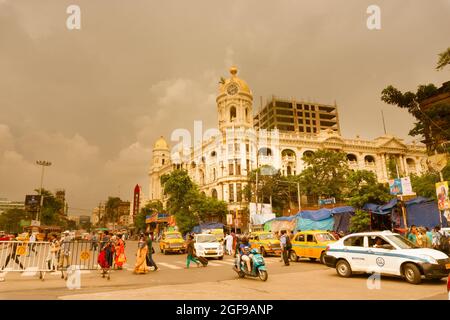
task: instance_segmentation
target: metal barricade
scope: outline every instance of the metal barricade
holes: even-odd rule
[[[38,275],[42,281],[45,277],[45,273],[56,270],[56,263],[55,254],[51,252],[51,243],[49,242],[9,241],[0,241],[0,280],[4,281],[6,274],[10,272],[15,272],[26,273],[29,275]]]
[[[60,244],[60,248],[58,266],[58,271],[61,271],[61,278],[67,279],[69,272],[77,270],[83,271],[94,270],[102,270],[102,276],[110,279],[110,272],[113,265],[109,265],[107,268],[99,265],[98,260],[101,250],[100,243],[87,240],[76,240],[66,241],[62,240]]]

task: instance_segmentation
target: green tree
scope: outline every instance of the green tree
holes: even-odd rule
[[[115,223],[119,217],[118,218],[119,211],[119,207],[122,200],[118,197],[108,197],[108,199],[105,205],[105,212],[106,210],[104,217],[104,223],[112,222]]]
[[[391,85],[382,90],[381,95],[381,100],[389,104],[405,109],[416,118],[417,121],[409,133],[412,136],[423,136],[429,152],[435,150],[450,139],[450,104],[446,103],[435,104],[422,110],[421,103],[427,99],[441,93],[450,91],[450,86],[446,83],[442,88],[438,89],[434,84],[420,85],[415,93],[408,91],[403,93]],[[441,70],[450,63],[450,47],[439,55],[439,60],[437,64],[437,70]]]
[[[446,49],[446,50],[439,54],[439,59],[436,68],[438,70],[442,70],[445,66],[450,64],[450,47]]]
[[[19,233],[22,232],[22,228],[20,225],[21,220],[30,221],[36,217],[22,209],[10,209],[0,215],[0,229],[6,232],[15,233],[15,232]]]
[[[347,193],[348,201],[350,205],[359,208],[363,207],[367,203],[383,204],[389,201],[392,197],[390,194],[389,188],[387,184],[378,183],[376,175],[373,172],[365,170],[359,170],[350,172],[347,179]]]
[[[419,176],[420,175],[411,174],[411,182],[413,191],[419,196],[437,199],[435,184],[440,181],[440,177],[438,172],[429,171]],[[450,163],[442,171],[444,181],[450,180]]]
[[[161,201],[157,200],[156,201],[152,201],[146,204],[140,211],[136,216],[134,222],[135,228],[138,230],[144,231],[146,228],[146,216],[150,215],[155,212],[163,212],[164,208],[163,209],[163,204]]]
[[[307,166],[300,175],[300,181],[307,194],[312,197],[315,204],[321,196],[326,198],[334,197],[338,200],[342,200],[344,196],[344,192],[346,185],[346,177],[350,171],[347,162],[346,154],[342,152],[338,152],[330,150],[319,150],[312,155],[303,157],[303,160]]]
[[[256,175],[258,172],[258,203],[272,203],[273,211],[280,215],[284,209],[294,207],[293,203],[295,203],[295,208],[296,206],[297,189],[294,183],[300,178],[297,176],[290,176],[286,177],[282,175],[280,171],[269,165],[265,165],[248,173],[248,184],[245,186],[243,191],[245,199],[250,202],[256,202]]]
[[[188,174],[185,170],[176,170],[161,177],[161,183],[165,193],[168,197],[167,204],[167,209],[168,213],[175,216],[176,222],[179,229],[182,233],[191,231],[193,227],[197,225],[205,219],[222,219],[225,215],[227,211],[225,202],[210,198],[204,195],[199,192],[198,187],[190,178]]]
[[[39,218],[42,225],[55,225],[63,227],[67,226],[66,225],[66,221],[65,217],[59,213],[63,212],[64,207],[64,203],[59,200],[48,190],[42,189],[42,194],[39,189],[34,190],[44,196],[43,205]]]
[[[349,232],[353,233],[369,231],[370,229],[371,223],[370,214],[367,212],[360,210],[356,210],[354,215],[350,220]]]

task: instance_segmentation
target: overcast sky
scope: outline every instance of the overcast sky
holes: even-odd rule
[[[148,172],[153,142],[161,135],[168,137],[175,128],[193,129],[193,120],[203,120],[205,128],[217,126],[215,99],[220,76],[227,76],[230,65],[238,65],[240,77],[247,81],[253,92],[257,110],[261,96],[265,99],[271,95],[338,104],[343,137],[353,138],[358,134],[363,138],[371,139],[383,134],[380,108],[384,109],[388,132],[410,141],[407,135],[414,121],[405,111],[383,104],[380,99],[380,91],[390,83],[402,90],[415,90],[418,84],[433,83],[438,85],[450,79],[450,70],[435,71],[438,53],[450,46],[450,0],[420,1],[318,1],[282,0],[276,1],[152,0],[51,0],[0,0],[0,198],[21,200],[39,186],[40,170],[34,162],[39,159],[52,161],[53,165],[46,171],[44,187],[51,190],[65,188],[71,214],[85,214],[109,195],[119,195],[125,199],[131,199],[134,185],[139,182],[148,194]],[[367,30],[367,7],[372,4],[381,6],[381,30]],[[81,30],[67,30],[67,6],[77,4],[81,9]]]

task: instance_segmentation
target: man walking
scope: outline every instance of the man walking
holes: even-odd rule
[[[282,249],[282,254],[285,266],[289,266],[290,265],[289,260],[289,253],[292,247],[291,243],[290,238],[286,233],[286,230],[282,230],[281,233],[280,241]]]
[[[232,236],[227,231],[227,234],[225,238],[225,248],[228,255],[232,255],[233,243],[234,240]]]
[[[147,255],[147,266],[149,267],[153,266],[154,268],[153,272],[158,270],[158,268],[152,257],[153,251],[153,245],[152,247],[153,239],[153,232],[146,232],[147,240],[147,248],[148,246]]]
[[[36,235],[34,233],[30,232],[29,241],[29,251],[27,257],[30,257],[32,251],[33,252],[36,254],[37,254],[35,247],[36,245]]]

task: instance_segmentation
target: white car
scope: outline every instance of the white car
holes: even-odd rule
[[[215,257],[222,261],[224,253],[223,245],[219,242],[214,234],[195,234],[195,241],[194,246],[196,251],[196,255],[207,258],[210,257]]]
[[[414,284],[420,283],[423,276],[428,279],[440,279],[447,276],[450,271],[450,258],[444,253],[437,250],[425,248],[419,248],[409,241],[400,235],[389,231],[383,231],[381,232],[373,232],[352,234],[344,237],[336,242],[329,245],[326,252],[325,263],[328,267],[336,268],[338,275],[345,277],[349,277],[354,273],[372,273],[376,272],[383,275],[390,275],[404,277],[407,282]]]

